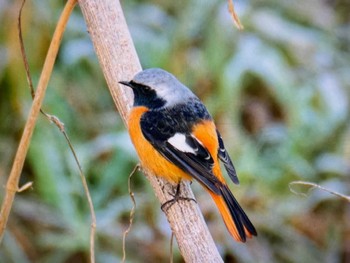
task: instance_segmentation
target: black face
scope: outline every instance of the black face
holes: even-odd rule
[[[134,95],[134,106],[145,106],[151,109],[163,107],[166,103],[167,102],[157,96],[156,91],[145,85],[139,84],[132,81],[131,81],[126,85],[128,86],[132,88]],[[125,85],[127,84],[125,83],[121,83]]]

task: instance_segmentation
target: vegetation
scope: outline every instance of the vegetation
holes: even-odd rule
[[[215,119],[229,149],[241,182],[239,187],[231,185],[236,196],[256,226],[260,236],[243,244],[236,243],[229,235],[213,203],[196,183],[191,184],[214,239],[226,262],[350,262],[350,237],[349,202],[320,190],[308,191],[308,187],[292,185],[292,190],[308,195],[299,195],[290,190],[289,183],[298,180],[309,181],[350,196],[350,128],[349,124],[350,66],[350,6],[347,0],[327,1],[279,1],[235,1],[235,6],[245,28],[240,32],[234,27],[225,1],[214,0],[170,1],[122,1],[130,29],[143,67],[161,67],[173,73],[186,84],[204,101]],[[87,177],[97,216],[96,262],[120,262],[122,255],[122,236],[129,223],[129,212],[132,206],[127,187],[128,176],[138,161],[125,128],[115,109],[99,66],[81,14],[77,6],[67,29],[45,100],[43,108],[64,122]],[[75,163],[63,135],[43,117],[38,121],[21,179],[21,185],[33,180],[33,188],[17,195],[4,240],[0,249],[0,262],[88,262],[90,216],[88,207]],[[17,17],[20,1],[4,1],[0,10],[0,104],[0,184],[5,185],[31,101],[17,38]],[[127,262],[168,262],[171,231],[145,178],[139,173],[131,179],[137,205],[133,228],[126,239]],[[23,32],[32,78],[37,82],[49,42],[63,3],[52,1],[28,1],[23,12]],[[175,244],[174,262],[183,262]]]

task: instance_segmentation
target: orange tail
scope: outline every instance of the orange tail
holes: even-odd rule
[[[242,242],[245,242],[247,237],[250,238],[257,235],[256,229],[251,222],[248,217],[240,206],[228,187],[227,185],[223,185],[220,187],[221,195],[218,195],[210,191],[209,192],[217,206],[220,212],[228,230],[235,240]]]

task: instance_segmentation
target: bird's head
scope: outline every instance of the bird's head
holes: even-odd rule
[[[177,104],[183,103],[190,99],[196,96],[185,86],[173,76],[173,75],[166,71],[158,68],[150,68],[137,73],[131,81],[120,81],[119,83],[127,86],[132,88],[134,95],[134,106],[145,106],[149,108],[171,107]]]

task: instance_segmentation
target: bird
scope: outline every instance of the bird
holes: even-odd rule
[[[235,184],[239,183],[235,168],[229,155],[225,148],[223,140],[211,116],[205,106],[195,94],[170,73],[160,68],[150,68],[139,72],[129,81],[120,81],[119,83],[132,89],[134,97],[133,105],[127,118],[128,130],[133,144],[139,157],[142,167],[156,175],[164,178],[179,185],[182,180],[197,180],[211,196],[218,209],[229,232],[236,241],[244,242],[253,236],[257,236],[257,232],[250,220],[233,195],[223,175],[219,162],[222,162],[230,178]]]

